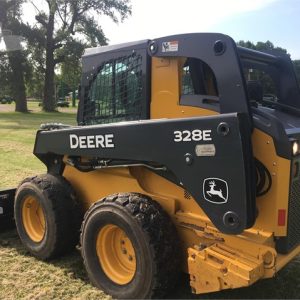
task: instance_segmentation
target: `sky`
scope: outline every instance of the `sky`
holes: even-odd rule
[[[204,32],[220,32],[231,36],[235,41],[244,40],[249,40],[253,42],[270,40],[274,45],[287,49],[293,59],[300,59],[300,0],[180,0],[131,0],[132,8],[132,15],[122,23],[116,24],[111,21],[108,17],[101,15],[97,16],[98,21],[109,40],[109,44],[115,44],[139,40],[156,38],[179,33]],[[28,5],[25,10],[25,18],[30,22],[34,22],[34,8]]]
[[[244,40],[249,40],[253,42],[270,40],[274,45],[287,49],[293,59],[300,59],[300,0],[182,0],[131,0],[132,6],[132,16],[127,19],[118,25],[110,21],[107,17],[99,16],[98,19],[106,35],[110,39],[110,44],[114,44],[144,39],[150,39],[179,33],[202,32],[220,32],[231,36],[235,41]]]

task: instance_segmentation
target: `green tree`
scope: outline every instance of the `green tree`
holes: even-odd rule
[[[21,35],[25,38],[26,42],[26,47],[27,61],[28,65],[26,71],[26,85],[27,95],[31,96],[35,98],[42,99],[44,90],[45,72],[45,53],[40,49],[43,49],[45,42],[45,35],[43,31],[36,26],[31,27],[27,24],[21,23],[20,29]]]
[[[283,48],[275,46],[274,45],[271,41],[267,40],[266,42],[262,42],[260,41],[255,44],[253,42],[249,41],[244,41],[242,40],[237,43],[240,46],[248,48],[255,50],[262,51],[275,51],[279,53],[286,54],[287,54],[287,50]]]
[[[25,79],[24,75],[26,66],[26,61],[24,52],[21,49],[21,42],[19,38],[19,34],[18,30],[20,27],[21,6],[24,1],[22,0],[2,0],[0,3],[0,10],[1,36],[6,46],[7,58],[9,62],[10,68],[9,76],[11,89],[12,94],[16,102],[16,106],[15,110],[19,112],[27,112],[26,92],[25,83]]]
[[[107,40],[98,22],[94,16],[107,15],[115,22],[121,21],[131,13],[131,8],[129,4],[129,0],[79,0],[75,1],[71,0],[44,0],[46,9],[39,9],[35,0],[30,1],[36,8],[37,12],[36,19],[40,25],[39,30],[44,33],[45,67],[45,79],[44,90],[43,107],[45,111],[55,111],[54,71],[57,65],[65,61],[70,54],[70,45],[76,43],[80,43],[80,38],[74,33],[77,33],[93,46],[106,44]]]
[[[82,55],[86,47],[87,46],[83,44],[75,41],[74,42],[69,44],[68,47],[69,49],[68,54],[65,59],[61,65],[61,80],[68,85],[68,86],[72,92],[72,100],[74,106],[75,104],[75,92],[79,85],[82,71],[80,60],[80,58]]]
[[[5,95],[12,95],[13,91],[13,84],[11,68],[10,67],[8,57],[6,52],[0,52],[0,98],[4,96]]]

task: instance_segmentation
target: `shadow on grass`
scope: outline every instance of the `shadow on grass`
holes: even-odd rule
[[[68,254],[56,259],[46,262],[65,271],[63,272],[70,275],[75,279],[80,279],[86,283],[90,283],[84,267],[82,259],[79,250],[75,249],[75,250]],[[14,249],[18,254],[23,256],[32,257],[30,253],[23,246],[21,241],[18,236],[16,229],[11,229],[0,232],[0,247]]]
[[[299,299],[300,293],[300,257],[297,257],[291,262],[274,278],[260,281],[250,287],[238,289],[221,291],[221,292],[199,295],[193,295],[190,291],[189,280],[189,276],[185,274],[181,274],[181,275],[175,289],[168,295],[167,299]],[[49,263],[65,271],[63,272],[69,274],[75,279],[81,280],[85,283],[90,283],[84,267],[80,253],[78,250],[74,250],[73,252],[67,255],[49,262]],[[30,256],[21,243],[15,229],[9,230],[0,233],[0,246],[14,249],[21,255],[26,256]]]

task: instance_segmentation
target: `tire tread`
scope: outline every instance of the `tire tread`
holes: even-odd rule
[[[27,183],[34,185],[38,188],[47,200],[51,202],[54,215],[54,220],[56,229],[54,241],[48,249],[44,249],[41,253],[33,253],[30,248],[28,250],[35,256],[43,260],[49,260],[60,256],[68,252],[75,247],[79,239],[79,231],[82,218],[82,215],[80,206],[76,199],[75,193],[69,182],[64,177],[59,175],[44,174],[27,178],[22,181],[18,188],[22,188],[23,185]]]
[[[153,201],[150,197],[137,193],[117,193],[104,198],[94,203],[86,213],[81,228],[81,245],[83,240],[83,234],[86,222],[90,215],[96,210],[107,203],[113,203],[127,210],[131,216],[133,216],[147,236],[149,237],[149,244],[153,254],[154,260],[154,264],[156,267],[153,278],[153,283],[148,295],[144,298],[163,298],[169,290],[176,284],[180,266],[180,248],[178,236],[174,225],[167,214],[157,202]],[[84,253],[82,253],[85,266],[87,266]]]

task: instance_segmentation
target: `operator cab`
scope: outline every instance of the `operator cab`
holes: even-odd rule
[[[283,157],[290,158],[299,154],[298,146],[294,146],[294,150],[291,151],[292,147],[283,147],[283,140],[288,146],[288,140],[292,143],[298,143],[300,136],[300,94],[299,87],[293,67],[292,63],[289,56],[275,51],[261,52],[241,47],[237,47],[237,49],[242,66],[244,76],[247,83],[248,97],[251,107],[253,118],[254,126],[264,131],[273,137],[278,155]]]
[[[278,156],[289,159],[293,156],[290,140],[300,140],[300,93],[292,63],[288,55],[279,54],[275,52],[265,53],[237,46],[235,42],[228,36],[222,34],[202,33],[193,33],[164,37],[156,39],[90,49],[87,49],[83,57],[83,73],[81,87],[81,99],[78,114],[78,125],[89,125],[115,122],[151,119],[187,117],[218,114],[235,113],[243,113],[248,120],[251,128],[258,128],[273,138]]]

